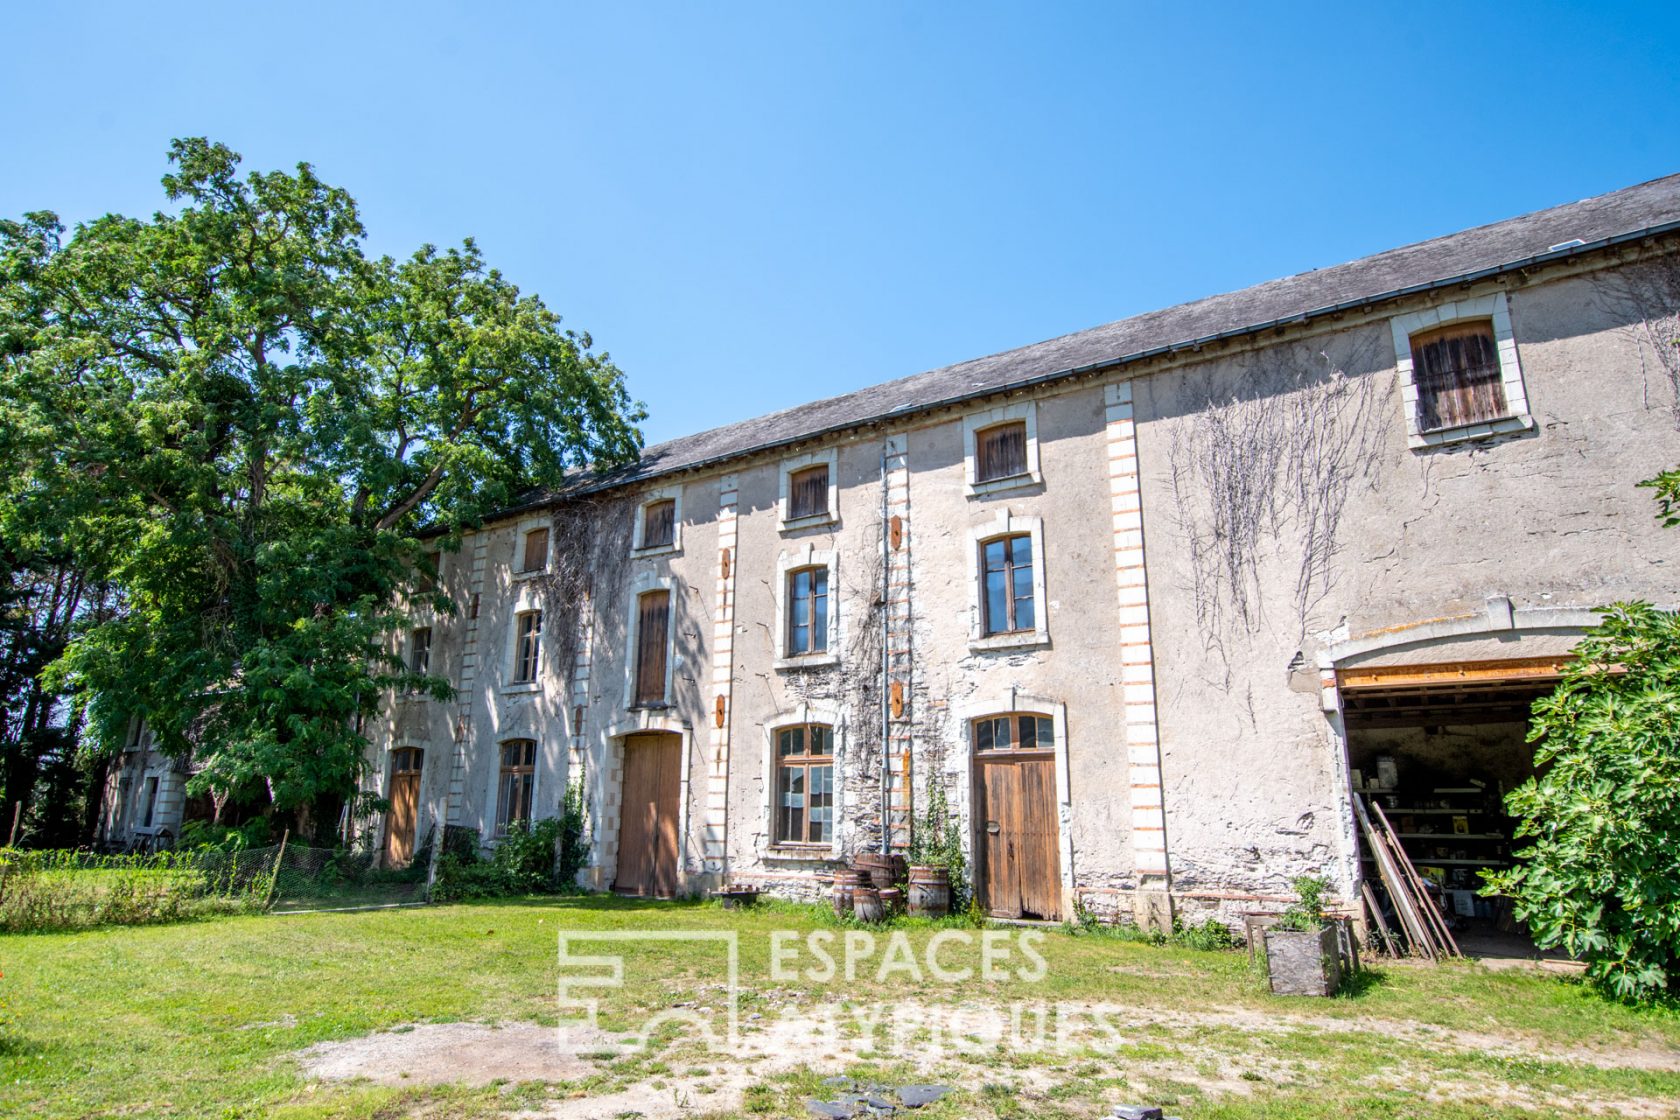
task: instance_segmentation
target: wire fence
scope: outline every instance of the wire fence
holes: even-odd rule
[[[288,843],[231,851],[209,848],[115,855],[63,850],[37,851],[0,848],[0,932],[37,932],[84,929],[97,926],[151,924],[217,914],[353,909],[422,903],[427,900],[430,838],[403,868],[379,867],[378,852],[359,849],[323,849]]]
[[[23,932],[82,929],[102,925],[165,922],[214,913],[257,912],[265,907],[271,894],[279,846],[233,852],[205,849],[137,855],[104,855],[81,851],[40,851],[0,850],[0,932]]]
[[[288,844],[275,862],[271,907],[274,911],[336,910],[425,903],[428,898],[428,875],[431,841],[430,836],[404,868],[380,867],[379,851],[362,848],[324,849]]]

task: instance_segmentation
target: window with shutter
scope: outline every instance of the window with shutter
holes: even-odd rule
[[[539,528],[526,533],[524,537],[522,563],[520,570],[521,574],[543,571],[547,566],[549,539],[549,528]]]
[[[829,471],[826,463],[792,472],[788,478],[788,493],[789,501],[788,516],[790,520],[821,515],[829,512]]]
[[[634,698],[636,706],[665,704],[666,699],[666,680],[669,636],[670,592],[665,589],[642,594],[638,601],[637,646]]]
[[[643,530],[641,547],[647,549],[669,547],[674,543],[675,517],[675,502],[672,498],[653,502],[643,508]]]
[[[1025,421],[1015,421],[980,430],[975,435],[975,481],[986,482],[1028,474],[1027,453],[1027,430]]]
[[[1501,367],[1491,321],[1456,324],[1411,336],[1410,343],[1413,361],[1412,379],[1417,393],[1417,426],[1423,432],[1481,423],[1508,415]]]

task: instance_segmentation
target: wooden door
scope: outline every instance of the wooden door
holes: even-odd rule
[[[674,897],[678,886],[678,832],[681,779],[681,736],[670,732],[630,735],[625,739],[617,877],[613,889],[619,893],[665,898]]]
[[[992,916],[1062,920],[1055,784],[1055,762],[1052,752],[1000,752],[994,756],[982,755],[977,762],[978,865],[976,879],[980,905]]]
[[[389,791],[390,808],[387,817],[385,855],[387,867],[405,867],[413,857],[419,788],[422,766],[423,752],[415,747],[394,750]]]

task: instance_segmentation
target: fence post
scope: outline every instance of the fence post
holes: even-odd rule
[[[289,837],[289,828],[284,831],[282,841],[278,851],[271,876],[270,885],[264,908],[266,910],[272,906],[277,889],[278,877],[279,872]]]

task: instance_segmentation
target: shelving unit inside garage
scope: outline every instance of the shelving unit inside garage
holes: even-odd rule
[[[1559,657],[1346,669],[1338,672],[1354,793],[1380,805],[1399,842],[1420,875],[1442,888],[1437,896],[1451,926],[1462,934],[1500,936],[1517,933],[1504,900],[1480,897],[1481,871],[1510,866],[1514,824],[1504,810],[1504,795],[1534,773],[1533,750],[1527,736],[1532,702],[1554,688],[1565,661]],[[1361,838],[1364,875],[1382,893],[1373,854]]]

